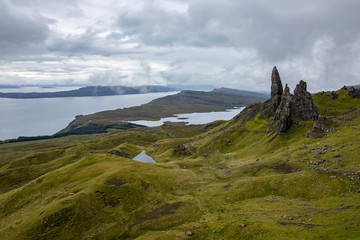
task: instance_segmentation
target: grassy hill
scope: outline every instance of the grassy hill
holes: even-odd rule
[[[235,107],[241,107],[258,102],[264,101],[267,97],[265,94],[239,90],[223,88],[219,88],[209,92],[184,90],[177,94],[171,95],[156,99],[146,104],[139,106],[121,109],[100,112],[80,117],[71,122],[68,127],[59,132],[60,135],[67,134],[92,133],[97,132],[107,132],[104,130],[111,128],[120,128],[119,126],[124,124],[124,121],[149,120],[159,120],[165,117],[170,117],[175,114],[201,112],[222,111]]]
[[[327,131],[315,136],[307,134],[313,131],[315,121],[296,119],[289,130],[284,133],[275,132],[267,133],[273,119],[260,117],[261,104],[251,105],[231,121],[219,121],[208,125],[188,126],[177,124],[170,124],[154,128],[130,129],[117,134],[103,135],[75,136],[46,140],[4,144],[0,145],[0,235],[2,239],[359,239],[360,233],[360,110],[360,99],[349,97],[347,90],[340,90],[335,93],[323,92],[312,96],[320,115],[327,117],[325,123]],[[155,159],[157,164],[136,162],[131,159],[143,150]],[[115,156],[111,150],[126,153],[127,157]]]

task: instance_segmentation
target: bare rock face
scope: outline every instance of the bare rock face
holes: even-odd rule
[[[275,65],[272,71],[271,80],[271,97],[277,96],[281,96],[283,92],[283,88],[280,76],[278,71],[276,67]]]
[[[272,71],[271,80],[271,98],[270,98],[262,105],[260,118],[267,118],[272,117],[274,116],[277,109],[280,104],[283,92],[283,88],[280,76],[276,66],[275,66]]]
[[[261,107],[261,113],[260,118],[267,118],[272,117],[274,116],[277,109],[280,104],[281,100],[281,96],[279,95],[275,96],[274,96],[265,101]]]
[[[329,117],[323,116],[319,116],[318,121],[315,122],[313,126],[313,129],[308,132],[306,136],[309,138],[320,138],[330,133],[335,131],[334,124],[335,126],[335,122]]]
[[[273,69],[271,77],[271,97],[260,106],[260,114],[259,118],[269,118],[273,117],[273,120],[267,132],[285,132],[290,129],[292,122],[292,118],[299,118],[305,121],[308,120],[312,120],[317,121],[319,117],[317,109],[313,101],[311,94],[307,90],[307,85],[305,81],[301,80],[294,90],[294,95],[290,94],[290,90],[287,84],[284,90],[282,84],[278,70],[277,71],[276,65]],[[332,94],[334,99],[338,97],[336,93]],[[359,92],[360,90],[360,84],[359,86]]]
[[[279,106],[276,111],[273,122],[271,124],[269,130],[268,128],[268,132],[278,131],[282,132],[286,132],[291,127],[292,121],[291,117],[292,109],[292,97],[290,93],[290,90],[287,84],[282,95],[281,102]]]
[[[292,113],[293,117],[298,117],[302,119],[303,120],[312,120],[316,121],[318,118],[318,112],[311,95],[307,90],[307,85],[305,81],[301,80],[299,84],[298,83],[294,91],[293,102]]]

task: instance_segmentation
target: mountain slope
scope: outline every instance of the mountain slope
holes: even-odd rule
[[[0,197],[0,234],[5,239],[250,239],[357,239],[360,234],[360,159],[360,99],[350,97],[345,89],[334,92],[323,92],[311,96],[321,117],[317,120],[303,120],[299,117],[293,118],[293,123],[285,133],[279,131],[267,132],[275,117],[263,117],[264,105],[259,103],[248,107],[234,119],[201,126],[165,125],[161,127],[130,130],[114,135],[102,137],[91,135],[92,139],[87,139],[83,136],[74,136],[46,141],[8,144],[0,145],[0,153],[5,157],[1,163],[0,175],[12,180],[13,185],[17,182],[17,170],[30,171],[38,167],[46,170],[35,177],[24,177],[18,187],[3,188]],[[130,159],[144,150],[155,159],[157,164],[140,163]],[[126,153],[129,158],[111,154],[111,150]],[[318,130],[318,135],[307,134]]]

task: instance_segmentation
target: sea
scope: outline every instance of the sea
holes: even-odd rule
[[[141,105],[149,102],[154,99],[178,93],[176,92],[165,92],[163,93],[154,93],[112,96],[80,97],[56,98],[22,99],[14,99],[0,98],[0,140],[12,139],[21,136],[34,136],[51,135],[65,128],[78,115],[85,115],[107,110],[111,110]],[[137,123],[148,126],[158,126],[167,121],[184,121],[191,124],[202,124],[218,120],[229,120],[241,111],[239,109],[234,109],[223,112],[209,113],[180,114],[172,118],[161,119],[160,121],[134,121]],[[16,92],[29,92],[29,89],[16,88]],[[43,91],[43,89],[30,88],[32,92],[36,92]],[[0,90],[4,92],[5,88]]]

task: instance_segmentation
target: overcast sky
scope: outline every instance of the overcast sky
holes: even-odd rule
[[[278,67],[283,83],[289,83],[291,90],[302,79],[308,82],[308,90],[313,91],[338,89],[345,85],[360,84],[360,0],[164,0],[58,0],[54,1],[42,0],[0,0],[0,84],[61,84],[118,85],[175,84],[208,85],[230,87],[239,89],[269,91],[271,70],[274,65]]]

